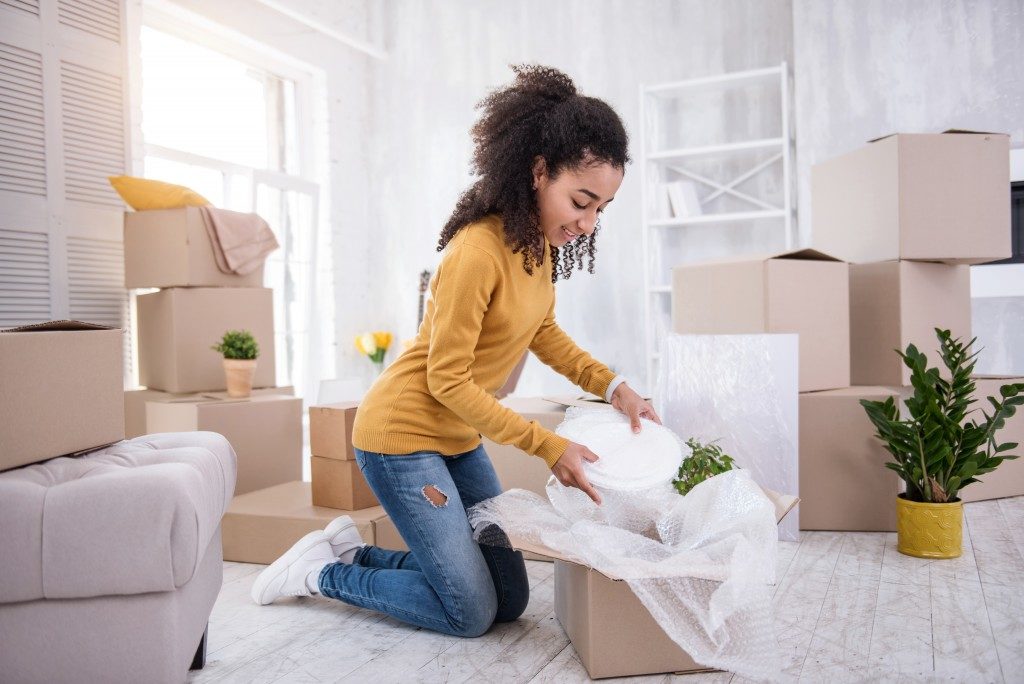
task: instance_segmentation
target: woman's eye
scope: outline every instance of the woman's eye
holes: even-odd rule
[[[586,208],[586,205],[582,205],[577,202],[573,199],[573,204],[576,208],[581,210]]]

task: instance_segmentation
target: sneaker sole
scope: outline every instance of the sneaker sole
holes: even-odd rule
[[[332,547],[332,552],[334,547],[339,543],[338,537],[349,529],[356,527],[355,523],[350,516],[341,516],[331,521],[324,530],[324,533]]]
[[[308,551],[324,541],[323,531],[317,530],[307,534],[292,546],[288,551],[260,573],[253,585],[251,592],[252,599],[259,605],[269,605],[273,600],[265,600],[267,590],[273,582],[283,574],[285,574],[292,563]]]

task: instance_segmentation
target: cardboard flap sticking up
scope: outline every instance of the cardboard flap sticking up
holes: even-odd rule
[[[965,129],[950,128],[941,132],[941,134],[959,134],[982,135],[995,135],[1006,136],[1006,133],[980,131]],[[898,135],[906,135],[906,133],[894,132],[868,140],[869,143],[873,143]]]
[[[27,325],[1,330],[0,332],[12,333],[17,332],[65,331],[111,330],[120,329],[115,327],[74,320],[58,320]]]
[[[583,407],[606,406],[611,406],[611,404],[593,394],[584,394],[580,395],[566,395],[548,396],[542,397],[543,400],[566,407],[571,406]],[[651,397],[642,397],[647,401],[651,401]]]
[[[753,263],[777,259],[784,259],[839,262],[843,260],[825,252],[814,248],[806,248],[802,249],[773,252],[743,254],[684,263],[675,268],[695,268],[727,264],[744,263]]]

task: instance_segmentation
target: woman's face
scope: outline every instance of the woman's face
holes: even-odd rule
[[[614,197],[623,180],[623,170],[613,167],[610,163],[585,164],[576,169],[565,168],[552,180],[543,158],[538,156],[533,169],[533,178],[542,232],[553,247],[560,247],[584,235],[592,235],[600,214]]]

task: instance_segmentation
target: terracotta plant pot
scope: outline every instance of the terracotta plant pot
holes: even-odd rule
[[[226,376],[228,396],[234,398],[244,398],[251,396],[254,375],[257,364],[257,359],[230,359],[224,358],[223,365]]]
[[[960,557],[962,549],[962,502],[958,501],[949,503],[928,503],[911,501],[900,495],[897,499],[897,519],[898,551],[904,554],[921,558],[946,559]]]

